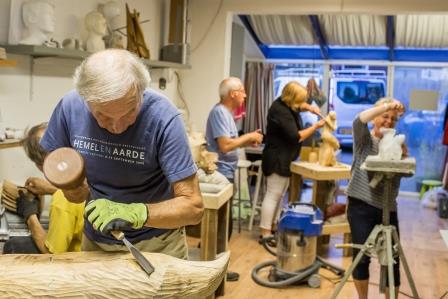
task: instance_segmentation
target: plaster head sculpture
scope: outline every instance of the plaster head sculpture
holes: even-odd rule
[[[117,17],[121,15],[121,9],[119,4],[115,1],[110,1],[100,6],[99,9],[106,19],[107,23],[107,34],[104,38],[105,42],[107,48],[124,48],[124,44],[123,37],[117,32],[113,32],[116,27],[116,22],[119,21]]]
[[[380,128],[381,132],[383,136],[379,143],[379,151],[378,155],[381,160],[397,161],[402,159],[403,151],[403,146],[405,139],[405,135],[401,134],[395,136],[396,130],[391,128]]]
[[[85,24],[88,34],[86,42],[86,50],[90,52],[97,52],[105,49],[105,44],[103,40],[103,36],[105,36],[107,32],[107,24],[106,20],[102,14],[96,11],[92,11],[85,16]]]
[[[22,20],[25,27],[25,31],[22,38],[19,42],[20,44],[35,45],[42,45],[48,40],[49,34],[53,33],[55,28],[55,17],[54,6],[50,3],[46,1],[42,0],[30,0],[22,3]]]
[[[115,1],[110,1],[106,3],[105,3],[102,8],[102,12],[107,21],[109,26],[113,25],[110,23],[114,20],[113,19],[121,15],[121,10],[119,4]]]

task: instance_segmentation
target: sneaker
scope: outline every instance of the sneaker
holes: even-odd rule
[[[240,276],[238,273],[234,272],[228,271],[226,275],[226,280],[229,281],[238,281]]]

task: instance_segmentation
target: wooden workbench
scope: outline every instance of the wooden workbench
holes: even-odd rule
[[[217,254],[222,252],[227,251],[229,218],[229,200],[233,195],[233,185],[229,184],[220,193],[202,193],[204,208],[204,213],[201,224],[201,239],[200,258],[205,261],[214,260]],[[220,296],[224,295],[225,278],[214,294]]]
[[[316,204],[323,212],[325,209],[325,203],[329,190],[327,181],[342,180],[351,178],[350,166],[346,164],[340,163],[334,167],[328,167],[322,166],[316,163],[299,161],[291,163],[290,169],[292,173],[289,191],[289,202],[297,201],[302,183],[304,179],[310,179],[313,181],[312,198],[312,203]],[[344,233],[344,241],[348,241],[350,238],[350,228],[348,223],[329,224],[324,225],[322,231],[322,235],[329,235],[337,233]],[[349,250],[344,248],[344,256],[349,256]]]

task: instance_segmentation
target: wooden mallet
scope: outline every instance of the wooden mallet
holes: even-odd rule
[[[51,152],[44,160],[43,169],[44,175],[51,184],[58,188],[67,190],[74,189],[82,185],[85,178],[85,170],[83,157],[75,149],[64,147]]]

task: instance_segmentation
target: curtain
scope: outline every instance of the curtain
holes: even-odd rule
[[[396,45],[400,47],[411,48],[448,48],[448,16],[444,15],[398,15],[396,18]]]
[[[254,62],[246,62],[245,79],[245,88],[247,96],[246,101],[246,117],[243,123],[243,131],[247,133],[260,128],[264,134],[266,132],[267,116],[268,110],[274,99],[274,87],[273,82],[274,64],[270,63]]]
[[[251,24],[258,38],[265,44],[298,45],[312,45],[316,44],[309,16],[305,15],[251,15],[249,18]]]
[[[361,47],[367,47],[371,46],[375,47],[380,46],[385,46],[386,42],[386,16],[362,15],[321,15],[319,18],[319,22],[329,45]]]

